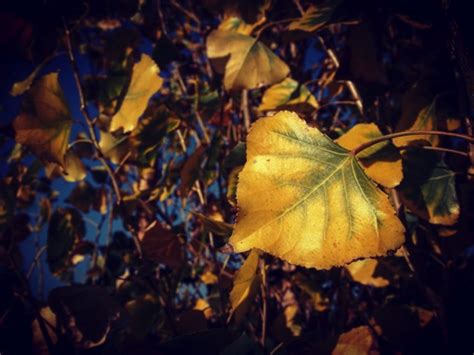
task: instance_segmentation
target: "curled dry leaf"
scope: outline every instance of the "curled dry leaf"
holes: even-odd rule
[[[365,285],[377,287],[384,287],[389,285],[389,281],[381,277],[374,277],[374,273],[378,263],[377,259],[372,259],[368,258],[370,259],[366,259],[355,261],[346,266],[346,268],[352,276],[353,280]]]
[[[386,195],[366,175],[356,159],[350,152],[336,144],[318,130],[309,127],[295,113],[284,111],[273,116],[259,119],[252,127],[247,138],[247,161],[239,177],[237,199],[240,210],[234,232],[229,241],[237,253],[257,248],[294,264],[322,269],[343,265],[359,258],[384,255],[390,250],[398,248],[404,242],[404,229]]]

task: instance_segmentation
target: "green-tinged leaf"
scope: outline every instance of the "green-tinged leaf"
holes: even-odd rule
[[[238,33],[245,35],[250,35],[256,26],[257,27],[261,22],[252,23],[254,24],[249,24],[244,21],[240,18],[235,16],[229,16],[222,21],[219,26],[217,30],[224,31],[228,31]]]
[[[204,153],[207,151],[203,146],[199,146],[191,155],[186,161],[183,166],[180,172],[181,181],[179,189],[181,194],[181,198],[186,198],[195,182],[198,178],[201,170],[201,166],[203,162],[206,157]]]
[[[43,76],[35,82],[25,97],[23,103],[21,113],[17,116],[13,122],[13,127],[15,131],[15,140],[19,143],[28,146],[41,160],[58,163],[59,165],[64,166],[64,157],[66,153],[72,122],[71,116],[67,105],[64,98],[64,94],[60,86],[57,72]]]
[[[337,344],[334,350],[333,349],[332,355],[344,355],[348,354],[355,355],[363,355],[375,353],[378,353],[376,341],[374,336],[372,332],[368,326],[359,326],[361,327],[354,328],[347,332],[341,334],[338,339]]]
[[[381,277],[375,277],[374,274],[376,268],[379,262],[375,259],[369,259],[366,259],[355,261],[346,266],[346,268],[352,276],[353,280],[365,285],[377,287],[384,287],[389,285],[389,281]]]
[[[230,293],[230,301],[233,312],[237,311],[239,307],[244,306],[245,302],[252,298],[255,291],[258,280],[257,274],[260,255],[258,251],[252,250],[243,264],[234,277],[233,287]]]
[[[131,146],[127,135],[117,136],[119,137],[114,136],[113,134],[101,131],[100,136],[99,146],[103,154],[108,158],[115,164],[119,164],[124,158],[131,150]]]
[[[223,166],[228,169],[234,169],[232,168],[240,167],[244,165],[246,161],[246,143],[242,142],[238,142],[232,149],[226,157],[224,161]]]
[[[441,160],[437,157],[436,153],[422,150],[408,150],[403,157],[404,173],[405,177],[402,183],[398,188],[402,202],[413,212],[420,217],[427,220],[431,223],[436,224],[452,225],[457,221],[460,211],[456,190],[455,181],[455,173]]]
[[[75,182],[83,180],[87,175],[87,170],[84,164],[74,151],[75,150],[69,149],[66,153],[64,159],[64,169],[62,173],[64,179],[69,182]]]
[[[105,340],[111,328],[112,319],[118,318],[120,308],[105,288],[95,286],[83,285],[74,285],[70,286],[56,288],[51,291],[48,298],[48,303],[51,309],[56,315],[59,324],[76,335],[75,340],[81,344],[84,348],[90,348],[102,344]]]
[[[312,5],[306,10],[301,18],[297,20],[292,22],[289,26],[289,30],[300,30],[308,32],[313,32],[318,30],[326,26],[331,20],[336,9],[342,1],[340,0],[327,0],[322,4],[316,6]]]
[[[416,117],[411,117],[406,120],[400,120],[400,121],[397,127],[397,131],[425,130],[438,130],[437,105],[437,97],[431,103],[420,110]],[[413,142],[423,140],[428,142],[435,147],[439,144],[439,136],[435,135],[417,135],[415,136],[406,136],[394,138],[393,141],[396,146],[403,146],[411,144]]]
[[[366,174],[375,181],[383,186],[392,188],[398,185],[401,181],[403,177],[402,160],[398,150],[388,141],[384,141],[362,151],[358,156]],[[336,140],[337,143],[348,150],[354,149],[362,144],[382,136],[382,134],[379,129],[374,123],[369,124],[358,124],[353,127],[347,132]]]
[[[247,162],[239,176],[237,195],[239,214],[230,243],[238,253],[254,248],[262,250],[297,265],[326,269],[348,263],[355,259],[386,254],[390,250],[398,248],[404,242],[404,228],[385,194],[365,174],[357,159],[350,152],[336,144],[318,130],[310,128],[295,113],[284,111],[273,116],[259,119],[252,127],[247,138]]]
[[[287,77],[285,80],[268,88],[264,93],[262,98],[262,102],[258,108],[259,112],[280,109],[292,109],[304,111],[317,109],[319,106],[316,99],[305,85],[301,85],[295,80]]]
[[[211,33],[207,39],[207,53],[215,69],[220,73],[224,74],[224,85],[227,90],[231,90],[252,89],[267,85],[271,85],[281,81],[289,74],[289,67],[266,46],[255,38],[243,34],[226,31],[216,30]]]
[[[205,230],[219,236],[225,237],[229,237],[232,233],[233,229],[233,225],[225,222],[210,218],[200,213],[192,212],[199,220],[203,225]]]
[[[138,120],[145,110],[149,100],[161,87],[163,80],[159,75],[159,68],[148,55],[142,54],[140,61],[134,65],[130,84],[119,110],[112,118],[110,129],[112,132],[122,128],[124,132],[131,131],[136,127]]]
[[[233,168],[231,172],[229,174],[227,188],[226,196],[229,203],[234,206],[236,205],[237,186],[238,184],[238,177],[243,168],[243,166],[240,166]]]
[[[168,266],[175,269],[178,269],[182,267],[185,259],[184,258],[182,244],[179,236],[174,233],[170,230],[165,228],[157,221],[150,229],[145,232],[143,236],[139,236],[143,255],[151,260]]]
[[[82,216],[77,210],[70,208],[66,209],[57,209],[51,217],[49,224],[47,240],[47,262],[52,273],[59,274],[67,268],[70,264],[69,258],[72,254],[74,244],[83,238],[85,234],[85,225]]]

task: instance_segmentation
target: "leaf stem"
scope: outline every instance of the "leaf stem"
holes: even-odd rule
[[[456,154],[464,157],[469,158],[469,153],[452,149],[442,147],[426,146],[412,146],[406,145],[408,146],[402,146],[397,148],[401,150],[417,149],[430,150],[443,152]]]
[[[364,150],[372,146],[381,142],[395,138],[404,136],[417,135],[434,135],[447,136],[454,137],[466,140],[470,143],[474,143],[474,138],[467,135],[458,133],[441,131],[417,130],[412,131],[406,131],[393,133],[389,134],[379,137],[367,142],[360,145],[351,151],[351,155],[355,156],[360,153]]]

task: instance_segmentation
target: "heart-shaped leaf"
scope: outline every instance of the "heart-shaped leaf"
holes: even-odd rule
[[[294,264],[324,269],[345,264],[355,259],[381,255],[400,246],[404,239],[404,228],[385,194],[366,175],[355,157],[347,150],[336,144],[318,130],[309,128],[295,113],[284,111],[274,116],[260,119],[253,125],[247,138],[247,161],[239,177],[237,199],[240,209],[238,219],[230,242],[238,253],[254,248],[260,249]]]

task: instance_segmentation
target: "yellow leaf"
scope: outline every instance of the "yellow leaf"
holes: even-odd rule
[[[331,355],[356,355],[379,354],[376,350],[376,344],[375,339],[370,330],[368,326],[360,326],[340,335],[336,346]]]
[[[131,150],[131,146],[128,140],[128,136],[115,137],[113,134],[102,131],[100,131],[100,137],[99,146],[103,154],[108,158],[115,164],[119,164],[122,160]]]
[[[138,120],[145,110],[149,100],[162,86],[163,80],[159,75],[159,68],[151,58],[147,54],[142,54],[140,61],[134,65],[130,84],[124,99],[117,113],[112,118],[110,130],[112,132],[122,128],[124,132],[131,131],[136,127]]]
[[[265,21],[265,18],[261,18],[258,22],[251,24],[247,23],[240,18],[236,16],[227,16],[221,23],[217,30],[234,32],[239,33],[245,35],[250,35],[255,28],[263,22]]]
[[[199,298],[198,300],[197,298],[195,305],[193,309],[195,310],[202,311],[206,319],[208,319],[212,318],[214,312],[209,304],[205,299],[201,298]]]
[[[341,0],[328,0],[321,5],[315,6],[311,6],[306,10],[301,18],[297,20],[292,22],[289,26],[289,30],[300,30],[308,32],[316,31],[326,26],[330,21],[332,17],[334,12],[339,4]]]
[[[284,111],[273,116],[259,119],[252,127],[247,138],[247,161],[239,177],[237,196],[239,215],[230,242],[236,252],[243,252],[253,248],[257,248],[294,264],[322,269],[343,265],[359,258],[385,255],[387,251],[398,248],[404,241],[404,228],[385,194],[367,177],[355,158],[350,152],[336,144],[318,130],[309,127],[295,113]]]
[[[315,98],[305,85],[301,85],[295,80],[287,77],[285,80],[268,88],[265,92],[262,98],[262,102],[258,108],[259,111],[263,111],[274,110],[280,108],[288,108],[293,106],[300,107],[308,106],[313,109],[317,109],[319,106]]]
[[[64,170],[62,174],[65,180],[69,182],[75,182],[83,180],[87,175],[87,171],[84,164],[79,157],[75,154],[73,150],[69,149],[65,155],[64,162]]]
[[[266,85],[271,85],[281,81],[289,74],[289,67],[265,45],[253,37],[230,31],[215,30],[207,37],[207,53],[214,67],[219,73],[224,74],[224,85],[227,90],[253,89]]]
[[[69,110],[65,101],[63,92],[60,86],[57,72],[45,75],[34,84],[25,97],[21,113],[13,120],[13,127],[15,131],[15,138],[18,143],[28,146],[41,160],[45,161],[58,163],[59,165],[64,166],[64,157],[67,147],[72,124]]]
[[[353,280],[365,285],[377,287],[386,287],[390,282],[382,277],[373,277],[373,274],[377,266],[378,262],[376,259],[364,259],[353,262],[346,266],[346,268],[352,276]]]
[[[302,326],[296,322],[297,315],[299,312],[299,308],[297,304],[291,304],[284,308],[284,314],[286,323],[286,327],[289,329],[293,336],[300,336],[302,331]]]
[[[13,97],[18,96],[23,94],[24,93],[28,90],[29,90],[35,78],[45,65],[51,58],[47,58],[33,70],[28,77],[21,81],[14,83],[10,91],[10,95],[15,96]]]
[[[247,300],[251,293],[252,285],[256,282],[257,278],[257,274],[259,259],[259,254],[257,250],[252,250],[247,258],[241,267],[235,275],[233,287],[230,293],[230,300],[233,312],[245,301]]]
[[[218,278],[215,274],[210,271],[205,271],[200,277],[201,281],[206,284],[208,285],[215,284],[218,282]]]
[[[366,174],[375,181],[383,186],[391,188],[399,185],[403,177],[402,160],[400,154],[389,141],[385,141],[367,148],[358,155]],[[337,143],[348,150],[354,149],[360,145],[383,135],[376,125],[372,123],[370,124],[358,124],[353,127],[347,132],[336,140]]]

